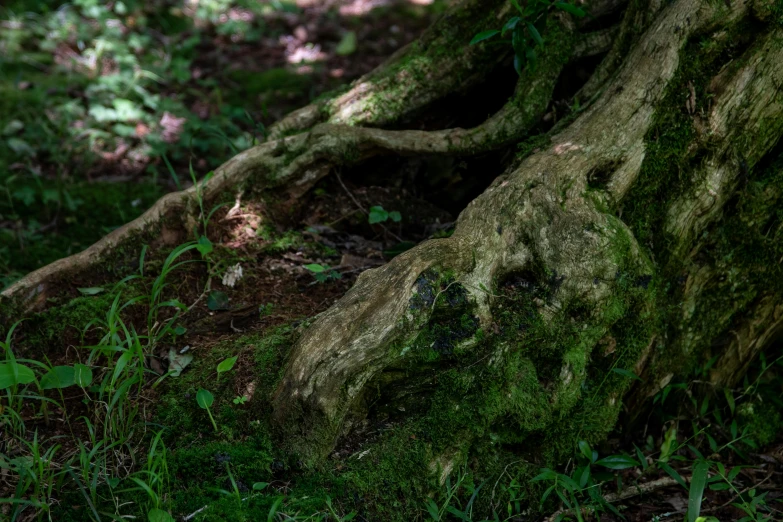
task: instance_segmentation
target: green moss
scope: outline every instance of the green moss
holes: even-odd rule
[[[286,231],[281,234],[276,234],[271,227],[264,227],[257,232],[259,236],[266,241],[272,241],[272,243],[264,247],[264,251],[270,253],[277,253],[284,252],[290,249],[297,248],[303,245],[304,241],[301,233],[291,230]]]
[[[660,289],[657,279],[646,275],[648,263],[634,261],[629,235],[616,222],[612,252],[620,269],[609,301],[601,305],[602,314],[591,314],[592,307],[575,299],[553,317],[543,318],[534,300],[548,300],[557,293],[561,281],[556,274],[536,273],[524,274],[499,281],[492,293],[506,296],[493,302],[493,317],[497,326],[491,332],[475,328],[466,349],[455,349],[445,340],[471,322],[471,303],[459,285],[433,270],[423,273],[416,284],[417,292],[411,300],[411,311],[432,309],[431,318],[405,353],[405,378],[408,387],[420,383],[414,402],[401,393],[387,391],[383,398],[405,410],[407,428],[416,441],[424,441],[431,456],[454,454],[459,465],[479,447],[489,463],[471,460],[470,473],[484,477],[509,445],[517,449],[515,457],[551,466],[572,454],[577,439],[599,441],[613,428],[620,410],[622,394],[631,382],[610,369],[631,367],[659,325],[654,303]],[[617,348],[610,356],[592,354],[603,336],[614,336]],[[450,297],[445,288],[457,288]]]
[[[221,441],[212,441],[197,445],[180,447],[170,453],[168,460],[169,467],[172,477],[186,490],[195,486],[203,488],[216,487],[231,489],[228,469],[237,481],[247,489],[255,482],[268,481],[272,473],[271,467],[274,461],[272,445],[267,433],[259,429],[260,433],[252,434],[253,425],[250,425],[249,434],[240,441],[225,442]]]
[[[81,345],[84,340],[85,327],[94,322],[106,319],[106,315],[116,295],[108,288],[101,293],[93,296],[83,296],[74,298],[59,305],[52,303],[45,311],[35,315],[23,326],[27,332],[24,343],[37,354],[43,354],[51,359],[59,355],[58,351],[70,345]],[[122,290],[123,303],[141,294],[137,287],[125,285]]]
[[[727,60],[733,42],[724,41],[723,45],[715,46],[713,42],[691,42],[680,55],[681,63],[654,115],[654,121],[645,138],[645,159],[638,177],[623,203],[623,219],[631,228],[640,245],[651,249],[660,257],[667,255],[668,238],[662,236],[666,205],[661,205],[661,201],[670,201],[691,189],[692,178],[690,174],[697,165],[700,158],[691,157],[688,151],[698,136],[691,116],[687,112],[682,101],[687,98],[690,83],[694,87],[699,110],[705,109],[709,99],[706,91],[708,83]]]
[[[256,94],[271,91],[283,91],[290,95],[302,95],[306,94],[312,84],[312,79],[307,75],[299,74],[283,68],[274,68],[261,71],[233,70],[228,73],[228,77],[233,81],[243,85],[245,92]]]
[[[196,354],[193,362],[181,376],[175,379],[170,379],[165,394],[160,397],[161,406],[158,410],[158,423],[168,427],[172,438],[168,441],[181,445],[193,439],[209,435],[212,428],[206,412],[196,405],[195,394],[200,387],[211,391],[216,398],[212,409],[222,437],[232,440],[240,440],[246,432],[249,423],[260,420],[260,427],[267,431],[266,421],[269,405],[266,400],[278,382],[284,365],[282,363],[290,345],[291,327],[283,326],[265,334],[255,334],[243,336],[216,345],[206,353]],[[216,367],[220,361],[233,356],[239,357],[238,368],[246,368],[241,372],[235,369],[218,377]],[[232,401],[238,394],[242,394],[251,381],[255,391],[252,399],[246,405],[235,405]],[[253,364],[247,368],[249,360]]]
[[[742,433],[751,439],[755,443],[762,446],[769,444],[776,440],[783,429],[783,421],[779,408],[770,402],[762,402],[757,400],[745,403],[737,407],[737,413],[738,425]]]
[[[744,322],[760,297],[766,295],[778,301],[783,295],[783,268],[779,262],[783,255],[783,211],[780,206],[783,199],[783,154],[777,160],[753,173],[738,193],[725,205],[724,218],[706,231],[702,238],[702,246],[698,261],[703,266],[709,267],[713,274],[707,287],[701,292],[699,305],[688,324],[694,339],[705,345],[715,344],[732,329],[732,325]],[[691,364],[704,363],[701,356]],[[708,352],[700,355],[708,358],[714,354]]]
[[[640,246],[656,260],[660,289],[657,306],[659,313],[658,330],[673,339],[679,335],[671,330],[682,323],[681,302],[685,279],[683,275],[683,260],[671,255],[671,248],[676,238],[665,237],[664,228],[667,206],[660,202],[673,201],[692,190],[693,174],[711,148],[709,138],[699,134],[694,126],[694,120],[682,101],[689,98],[691,86],[696,94],[697,113],[707,109],[710,102],[709,83],[726,63],[731,68],[741,67],[742,59],[738,58],[744,51],[753,28],[746,20],[728,29],[727,33],[716,39],[699,37],[688,43],[680,55],[680,65],[656,110],[653,123],[645,138],[646,154],[639,176],[622,204],[622,219],[628,224]],[[687,328],[705,343],[723,333],[728,325],[726,314],[747,305],[756,293],[752,286],[740,283],[738,274],[734,274],[730,293],[723,284],[700,295],[699,309]],[[748,236],[746,227],[737,227],[733,219],[721,220],[719,228],[732,228],[731,239],[725,234],[722,251],[714,258],[725,257],[720,263],[735,272],[737,266],[728,251],[739,248],[755,255],[757,245],[737,245],[758,237],[755,233]],[[667,358],[649,369],[651,379],[658,379],[676,369],[678,373],[685,374],[702,362],[700,356],[689,352],[688,346],[681,353],[673,351]],[[711,247],[703,248],[697,263],[702,264],[706,257],[712,257]],[[708,230],[700,240],[712,243],[716,233]],[[728,213],[733,213],[730,203]]]
[[[0,278],[4,266],[18,274],[34,270],[61,258],[78,252],[86,248],[114,229],[136,218],[157,200],[162,194],[160,188],[153,183],[125,184],[95,182],[73,184],[51,192],[33,192],[30,207],[15,201],[13,212],[25,226],[21,230],[0,229],[0,243],[6,247],[0,249]],[[50,222],[54,216],[50,216],[53,205],[44,203],[48,197],[57,197],[62,203],[56,217],[57,231],[43,234],[38,231],[44,223]],[[20,183],[11,182],[9,188],[12,192],[24,188]],[[0,208],[0,212],[6,213],[6,209]]]
[[[779,147],[754,166],[748,166],[742,153],[745,136],[736,140],[734,154],[739,158],[742,170],[736,193],[723,207],[721,219],[706,229],[696,241],[698,254],[688,262],[710,273],[700,293],[698,307],[685,310],[689,315],[681,331],[688,331],[687,340],[680,347],[682,353],[669,355],[665,367],[656,369],[656,377],[669,372],[671,368],[687,371],[696,369],[714,355],[711,346],[722,346],[734,325],[742,324],[762,295],[783,296],[782,277],[779,261],[783,253],[778,225],[783,218],[778,209],[783,189],[783,161]],[[686,187],[679,178],[690,178],[701,157],[689,157],[687,150],[689,141],[695,138],[690,116],[679,106],[688,81],[693,77],[698,99],[707,99],[703,88],[722,64],[736,54],[738,42],[742,43],[752,27],[742,25],[732,28],[730,34],[719,40],[691,43],[690,48],[699,53],[686,59],[682,73],[678,73],[665,102],[656,117],[656,133],[648,134],[648,153],[642,168],[643,176],[628,196],[633,205],[624,214],[643,246],[651,247],[662,268],[661,272],[667,280],[667,307],[678,307],[687,277],[683,270],[682,260],[668,258],[667,247],[668,240],[660,235],[666,207],[657,202],[675,199]],[[741,59],[732,61],[728,67],[741,67]],[[673,315],[671,324],[681,324],[682,318]],[[702,144],[702,151],[710,151],[708,143]]]
[[[156,423],[165,428],[165,440],[169,449],[169,463],[173,479],[173,504],[175,513],[190,513],[209,503],[211,516],[225,511],[226,520],[255,520],[247,517],[258,509],[266,509],[265,517],[274,498],[261,496],[241,506],[215,492],[215,488],[233,491],[229,471],[245,496],[255,482],[269,482],[272,474],[283,466],[284,457],[274,444],[269,424],[270,408],[268,398],[279,381],[291,340],[291,327],[283,326],[263,334],[251,334],[220,343],[204,353],[196,353],[193,361],[178,379],[168,379],[165,391],[158,400]],[[198,407],[194,393],[200,388],[207,388],[216,398],[211,408],[220,432],[215,434],[205,411]],[[239,358],[235,368],[217,378],[216,369],[218,363],[231,355]],[[252,381],[254,390],[252,398],[246,404],[233,404],[233,398],[245,392]],[[208,517],[202,520],[215,520]]]
[[[783,0],[758,0],[753,3],[754,14],[761,20],[783,26]]]
[[[452,10],[429,28],[420,39],[414,42],[392,62],[367,76],[366,81],[371,84],[373,93],[362,100],[363,106],[356,117],[345,122],[351,125],[361,118],[363,124],[372,126],[396,124],[399,117],[408,113],[410,107],[419,107],[422,90],[432,94],[432,99],[449,94],[466,79],[455,74],[434,84],[430,79],[435,69],[445,60],[451,60],[466,47],[473,35],[485,29],[494,29],[498,22],[495,14],[501,2],[493,0],[488,2],[472,1]],[[473,76],[492,71],[501,56],[490,47],[476,47],[470,52],[482,54],[486,59],[472,59],[474,67],[464,74]],[[333,115],[341,108],[335,104],[326,103],[325,110],[327,116]]]
[[[431,456],[428,445],[421,437],[416,435],[417,430],[415,424],[404,423],[394,427],[366,448],[369,452],[360,458],[356,456],[348,459],[348,468],[340,473],[340,479],[345,489],[354,491],[361,500],[363,511],[371,513],[370,520],[413,520],[421,509],[421,505],[415,500],[425,498],[429,488],[433,487],[433,481],[425,478],[430,474],[426,464]]]

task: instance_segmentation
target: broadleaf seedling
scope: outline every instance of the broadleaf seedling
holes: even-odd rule
[[[475,45],[493,38],[498,35],[502,38],[506,37],[507,33],[511,34],[511,46],[514,52],[514,68],[520,77],[526,65],[535,67],[540,49],[544,46],[545,42],[539,30],[545,27],[548,12],[553,9],[566,12],[578,18],[586,17],[587,13],[581,8],[568,1],[541,0],[534,2],[528,2],[523,6],[516,0],[510,0],[518,14],[507,21],[501,29],[491,29],[480,32],[472,38],[469,45]],[[549,45],[557,45],[555,42]]]
[[[22,384],[27,384],[35,381],[35,374],[31,369],[14,361],[13,363],[0,363],[0,390],[12,387],[12,386]]]
[[[163,510],[156,508],[152,508],[148,513],[148,518],[149,522],[175,522],[171,515],[167,512]]]
[[[387,211],[381,206],[374,206],[370,208],[368,219],[369,224],[374,224],[383,223],[391,219],[391,221],[396,222],[401,222],[401,216],[400,212],[396,211]]]
[[[217,432],[218,428],[213,416],[212,415],[210,410],[210,406],[214,403],[214,397],[211,392],[203,388],[199,389],[196,395],[196,399],[197,403],[201,408],[206,410],[214,428],[215,432]]]
[[[54,366],[45,374],[41,377],[40,382],[41,389],[45,390],[52,389],[62,389],[73,385],[76,383],[75,376],[75,371],[73,366]]]
[[[304,268],[313,273],[315,280],[322,283],[332,279],[341,279],[342,275],[338,272],[334,270],[327,266],[315,263],[312,264],[304,265]]]
[[[77,385],[83,388],[88,387],[91,383],[93,378],[92,369],[84,364],[76,363],[74,366],[74,380]]]
[[[221,373],[229,372],[234,366],[237,360],[238,356],[234,356],[226,359],[220,362],[217,366],[217,370],[218,382]]]

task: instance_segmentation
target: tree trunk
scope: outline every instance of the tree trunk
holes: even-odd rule
[[[273,400],[273,421],[287,446],[313,462],[325,458],[343,436],[380,411],[402,411],[427,427],[430,468],[444,476],[475,449],[515,444],[524,458],[556,460],[571,452],[576,440],[600,441],[613,428],[624,405],[631,417],[666,384],[716,356],[709,378],[716,385],[731,386],[741,379],[750,362],[783,332],[783,211],[783,167],[778,146],[783,128],[783,5],[777,0],[578,1],[592,16],[581,21],[555,9],[548,13],[537,63],[523,70],[512,98],[494,115],[473,129],[403,130],[411,122],[455,91],[467,93],[491,71],[509,65],[510,46],[466,45],[473,33],[501,26],[513,15],[511,4],[497,0],[465,0],[452,7],[424,36],[342,94],[293,113],[275,127],[269,140],[225,163],[203,187],[208,202],[228,191],[263,200],[272,191],[292,202],[338,165],[357,164],[378,153],[469,156],[518,144],[529,153],[513,158],[504,172],[460,214],[452,237],[427,241],[381,267],[362,273],[354,287],[336,304],[316,318],[295,343]],[[159,250],[182,240],[196,216],[195,189],[167,196],[142,217],[108,236],[89,250],[35,272],[4,292],[4,296],[27,308],[42,306],[54,281],[67,273],[89,269],[117,249],[138,249],[143,239],[153,238]],[[579,106],[566,119],[545,131],[557,83],[580,56],[604,56],[592,74],[570,101]],[[634,386],[624,369],[642,377]]]

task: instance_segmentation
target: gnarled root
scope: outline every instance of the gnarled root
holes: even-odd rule
[[[751,1],[713,2],[678,0],[668,3],[634,1],[605,60],[577,98],[593,100],[569,126],[551,133],[550,142],[511,168],[461,213],[452,237],[425,242],[383,266],[363,273],[350,291],[303,332],[293,348],[282,379],[272,399],[274,421],[289,446],[317,461],[324,457],[339,438],[383,405],[430,408],[432,451],[433,471],[448,472],[472,442],[491,432],[495,440],[556,456],[579,437],[595,441],[612,427],[623,403],[634,405],[660,389],[691,360],[722,347],[710,379],[720,385],[735,383],[751,359],[782,331],[783,288],[748,287],[747,267],[718,261],[725,255],[717,228],[738,193],[768,202],[781,197],[773,188],[753,191],[744,186],[743,176],[770,155],[783,133],[783,53],[781,28],[764,27],[722,70],[710,72],[711,104],[698,105],[690,78],[681,78],[685,48],[698,35],[718,44],[763,4]],[[145,214],[82,253],[30,274],[3,294],[32,304],[43,301],[49,284],[64,272],[90,268],[111,250],[157,228],[185,231],[197,211],[196,194],[211,202],[227,191],[276,191],[295,199],[338,165],[358,162],[377,154],[469,155],[510,146],[532,130],[549,107],[556,83],[570,59],[589,54],[583,42],[605,51],[614,28],[580,38],[568,17],[552,16],[546,34],[560,43],[544,47],[536,70],[523,73],[513,97],[493,116],[476,128],[423,131],[383,129],[408,117],[463,85],[472,85],[503,58],[479,46],[442,53],[442,47],[467,32],[497,26],[507,7],[499,0],[466,0],[431,29],[421,42],[402,51],[379,70],[356,82],[347,93],[296,112],[275,128],[272,139],[239,155],[219,168],[198,192],[195,188],[163,198]],[[676,121],[691,128],[679,162],[662,160],[662,169],[678,169],[687,191],[663,187],[655,222],[639,224],[623,214],[647,187],[643,175],[658,111],[671,96],[683,105]],[[738,224],[743,231],[761,221],[774,239],[781,229],[769,208]],[[630,391],[626,370],[633,370],[646,381]],[[159,234],[158,248],[182,239],[178,234]],[[593,2],[595,10],[614,8],[623,2],[607,0]],[[672,289],[671,278],[685,272],[684,288]],[[687,87],[669,97],[674,78]],[[721,313],[707,314],[703,309],[719,301]],[[739,299],[720,300],[720,292],[736,292]],[[643,234],[645,227],[654,228],[655,243]]]
[[[241,153],[216,169],[213,176],[200,186],[165,196],[139,218],[114,231],[84,251],[32,272],[3,292],[2,297],[22,300],[25,308],[43,307],[53,280],[100,264],[107,253],[130,246],[140,237],[155,237],[152,248],[165,248],[183,240],[195,222],[199,196],[209,205],[225,192],[283,190],[291,199],[301,195],[336,166],[359,162],[379,153],[471,155],[500,148],[518,141],[537,123],[548,107],[556,80],[572,53],[571,43],[549,47],[540,60],[540,67],[534,72],[526,71],[513,97],[498,113],[474,129],[449,129],[438,131],[388,131],[360,126],[374,126],[397,119],[456,89],[455,78],[462,78],[462,86],[467,87],[497,64],[500,58],[479,47],[456,46],[460,53],[436,53],[449,38],[464,37],[455,27],[442,22],[433,27],[422,39],[418,49],[408,48],[332,104],[331,116],[323,118],[323,110],[314,105],[292,114],[277,127],[276,138]],[[496,23],[485,1],[469,0],[454,8],[461,21],[474,27],[475,20],[470,13],[479,10]],[[572,40],[562,18],[553,24],[553,32]],[[389,109],[383,117],[369,108],[376,102]],[[282,135],[306,128],[310,130],[289,136]],[[419,79],[398,83],[404,76]],[[605,10],[614,4],[598,2]],[[468,70],[473,80],[463,80]],[[455,15],[445,17],[453,24]],[[301,115],[319,114],[315,119]],[[397,91],[400,84],[407,94]]]
[[[493,296],[503,279],[516,274],[533,273],[540,279],[533,284],[554,286],[547,300],[535,302],[536,314],[553,329],[563,318],[559,312],[579,304],[591,313],[580,317],[578,345],[560,347],[559,379],[546,393],[538,382],[523,390],[508,382],[508,409],[500,408],[493,415],[514,415],[515,409],[524,410],[524,403],[537,403],[539,394],[552,394],[542,418],[563,416],[575,406],[590,369],[588,363],[594,348],[621,316],[655,313],[643,297],[637,308],[617,312],[621,281],[638,281],[644,289],[655,268],[640,251],[630,230],[618,219],[602,210],[608,196],[620,199],[636,179],[644,158],[644,140],[655,110],[678,67],[681,51],[691,35],[719,24],[730,24],[747,13],[747,5],[736,1],[728,13],[723,6],[708,7],[696,0],[680,0],[665,10],[628,57],[603,96],[566,130],[552,137],[550,148],[527,159],[510,174],[499,179],[461,214],[453,237],[425,243],[378,269],[365,272],[341,301],[317,318],[295,346],[283,380],[274,397],[275,421],[300,447],[322,456],[362,409],[368,393],[390,379],[382,373],[389,368],[406,368],[405,372],[415,372],[417,340],[439,309],[438,293],[448,293],[451,286],[459,288],[486,333],[500,320]],[[512,349],[498,338],[483,364],[508,364],[506,353]],[[592,173],[609,170],[606,192],[587,190]],[[537,424],[521,413],[517,428],[524,432]],[[653,335],[627,353],[633,362]],[[605,395],[606,404],[617,413],[618,394]],[[461,349],[480,342],[466,338]],[[513,355],[522,358],[532,356],[524,352]],[[433,284],[439,278],[446,286]]]

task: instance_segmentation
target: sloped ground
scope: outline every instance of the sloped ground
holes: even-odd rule
[[[40,390],[34,385],[3,388],[0,487],[0,519],[33,520],[40,513],[54,520],[107,520],[122,517],[167,521],[157,510],[169,512],[179,520],[348,520],[451,520],[482,520],[472,512],[494,513],[497,520],[576,519],[575,502],[603,510],[589,520],[622,520],[610,505],[628,520],[682,520],[700,457],[712,461],[701,513],[724,520],[780,519],[783,464],[780,441],[781,361],[760,362],[733,394],[695,401],[701,379],[672,384],[654,398],[648,417],[597,448],[579,447],[563,469],[541,471],[542,461],[519,461],[519,448],[506,448],[505,460],[481,462],[481,452],[446,483],[422,479],[434,471],[423,466],[431,433],[412,411],[376,411],[341,442],[325,466],[310,470],[278,447],[268,419],[268,396],[274,388],[291,344],[311,318],[338,299],[361,273],[425,238],[445,235],[461,204],[451,192],[472,191],[447,178],[434,188],[419,178],[402,185],[364,184],[347,171],[339,178],[325,180],[295,208],[271,223],[245,201],[217,209],[207,227],[208,244],[184,243],[172,266],[165,258],[119,255],[101,272],[64,282],[46,312],[27,318],[7,339],[21,365],[33,368],[41,384],[55,367],[89,366],[92,378],[66,376]],[[426,24],[426,18],[409,17],[413,5],[378,6],[370,2],[309,4],[266,6],[194,2],[139,6],[114,4],[80,8],[75,26],[93,38],[57,40],[50,31],[69,33],[69,10],[59,11],[45,31],[47,15],[3,25],[5,46],[21,41],[2,71],[11,71],[6,129],[3,213],[6,280],[85,245],[143,210],[157,195],[189,182],[191,162],[197,177],[262,135],[266,125],[325,90],[363,73]],[[107,41],[132,47],[133,36],[154,38],[143,50],[101,63],[105,71],[88,73],[96,36],[112,26],[123,34]],[[544,503],[542,514],[520,510],[518,499]],[[209,390],[213,400],[208,411],[199,405],[200,390]],[[541,472],[539,482],[520,483],[531,469]],[[139,70],[158,73],[160,80],[137,74]],[[356,50],[350,51],[350,30],[356,34]],[[513,287],[497,290],[513,300]]]
[[[0,167],[0,284],[3,288],[26,273],[89,246],[112,229],[137,217],[164,193],[192,184],[191,174],[198,178],[264,136],[266,127],[286,113],[374,68],[387,56],[416,37],[440,8],[437,4],[379,0],[271,2],[212,0],[169,2],[13,2],[0,8]]]
[[[777,519],[783,466],[778,437],[781,381],[779,360],[753,369],[733,400],[722,396],[699,402],[689,398],[700,385],[696,382],[673,383],[655,399],[649,417],[597,448],[576,448],[572,461],[557,471],[542,469],[543,461],[519,461],[519,448],[507,448],[504,460],[481,462],[481,452],[445,484],[421,478],[432,473],[424,465],[432,432],[412,411],[377,410],[340,443],[325,465],[313,470],[289,455],[269,424],[269,395],[277,384],[289,348],[314,315],[327,308],[349,288],[361,271],[383,263],[407,244],[449,233],[450,215],[412,193],[416,187],[365,187],[345,175],[325,180],[282,220],[268,223],[251,204],[218,208],[206,229],[212,249],[203,254],[190,242],[175,261],[187,262],[167,272],[166,258],[116,256],[105,271],[64,282],[48,310],[19,324],[10,341],[19,362],[35,369],[42,384],[51,371],[34,365],[37,360],[51,367],[89,366],[91,381],[38,391],[33,385],[4,394],[2,472],[0,476],[0,499],[17,499],[24,508],[16,520],[31,520],[48,510],[53,520],[101,520],[121,516],[145,517],[161,508],[179,520],[338,520],[355,512],[355,520],[485,520],[468,513],[497,513],[497,520],[552,520],[572,514],[566,503],[592,506],[603,511],[585,519],[610,521],[629,520],[680,520],[685,514],[695,464],[701,456],[723,466],[725,480],[711,471],[701,510],[722,520],[740,520],[749,505],[760,514],[749,520]],[[542,514],[523,512],[516,503],[528,499],[543,500]],[[150,318],[155,288],[162,288],[158,303],[183,303],[183,311],[165,304]],[[497,291],[511,301],[518,295],[516,282]],[[201,389],[213,396],[209,412],[198,405]],[[0,514],[11,519],[17,505],[0,501]],[[139,345],[143,348],[120,368],[121,355]],[[40,479],[26,481],[23,463],[30,463]],[[519,482],[532,469],[541,473],[539,482]],[[234,266],[243,270],[233,283],[223,276]],[[377,219],[382,207],[389,218],[370,225],[371,207]],[[544,502],[545,490],[556,482],[560,485]]]

